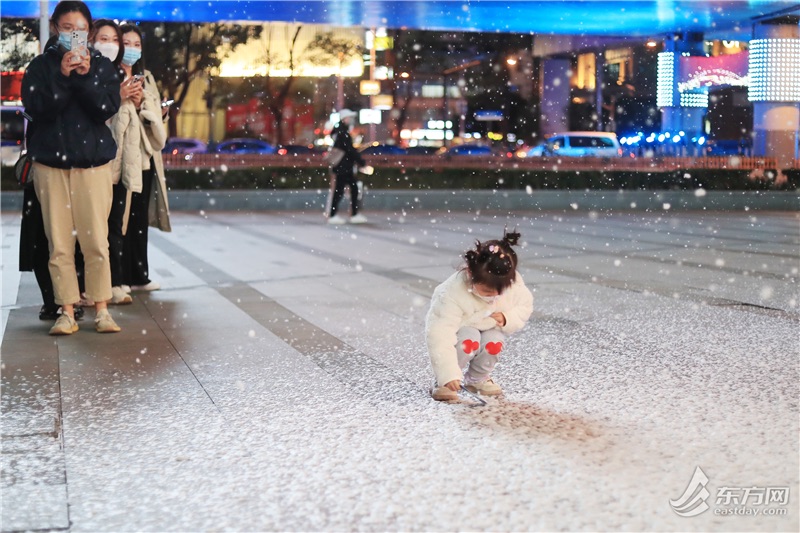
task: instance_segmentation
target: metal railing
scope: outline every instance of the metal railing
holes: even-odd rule
[[[367,163],[378,168],[491,170],[548,171],[639,171],[662,172],[696,169],[716,169],[739,170],[774,169],[778,167],[775,158],[733,156],[633,158],[568,158],[564,157],[508,158],[497,156],[468,156],[450,157],[437,155],[427,156],[366,156]],[[172,169],[217,169],[295,167],[300,168],[323,168],[328,165],[321,153],[296,155],[226,154],[164,154],[165,167]],[[793,167],[800,168],[800,160],[795,160]]]

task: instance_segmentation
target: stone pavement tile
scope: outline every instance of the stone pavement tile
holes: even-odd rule
[[[49,324],[39,322],[36,316],[24,309],[16,309],[10,312],[8,326],[2,341],[2,369],[0,380],[0,392],[2,411],[2,449],[0,453],[0,483],[2,495],[2,531],[64,528],[69,526],[64,457],[62,446],[60,384],[57,346],[47,334]]]
[[[39,531],[64,530],[70,527],[70,522],[67,503],[67,484],[53,485],[38,483],[19,484],[3,488],[0,498],[2,502],[2,516],[0,523],[3,531]]]

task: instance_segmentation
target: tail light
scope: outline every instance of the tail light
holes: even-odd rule
[[[284,148],[282,148],[278,150],[278,154],[281,155],[286,155],[288,152],[288,150]]]

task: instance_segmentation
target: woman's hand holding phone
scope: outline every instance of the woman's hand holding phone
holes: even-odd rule
[[[120,95],[123,100],[128,99],[132,101],[138,107],[140,107],[143,94],[142,78],[132,77],[122,83],[120,87]]]
[[[87,53],[84,57],[77,52],[73,51],[69,51],[64,54],[61,63],[61,72],[65,77],[69,77],[74,69],[79,74],[84,75],[88,73],[90,68],[90,57]]]
[[[85,75],[89,73],[90,69],[91,56],[87,52],[87,54],[79,56],[80,60],[75,66],[75,71],[81,75]]]

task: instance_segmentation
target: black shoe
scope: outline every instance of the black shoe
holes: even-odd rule
[[[40,308],[39,319],[45,321],[53,321],[58,319],[61,311],[61,307],[57,305],[52,306],[44,305]],[[83,307],[75,306],[74,309],[74,318],[76,321],[82,319],[85,312]]]
[[[52,306],[45,304],[40,309],[39,315],[39,319],[45,321],[53,321],[57,319],[60,313],[60,306],[56,305]]]

